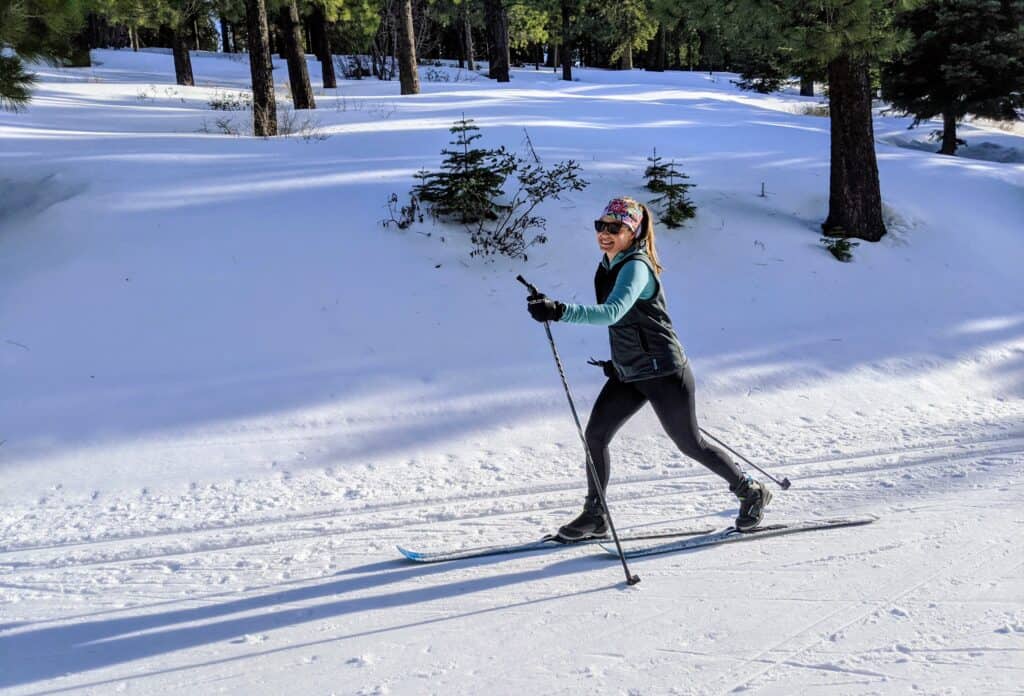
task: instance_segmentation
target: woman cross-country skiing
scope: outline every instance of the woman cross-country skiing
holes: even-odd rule
[[[599,498],[609,481],[609,443],[621,426],[649,401],[662,425],[681,452],[694,459],[724,479],[741,503],[735,526],[742,532],[758,526],[772,494],[764,485],[745,474],[721,450],[707,443],[700,433],[696,419],[693,375],[671,322],[659,276],[662,271],[655,248],[654,226],[648,208],[632,198],[624,197],[612,199],[595,225],[598,243],[604,255],[595,273],[596,305],[565,304],[534,293],[528,299],[528,311],[535,320],[608,326],[612,361],[598,361],[608,378],[594,404],[584,437],[600,482],[595,481],[588,468],[588,492],[581,515],[559,529],[558,537],[568,542],[606,535],[607,521]]]

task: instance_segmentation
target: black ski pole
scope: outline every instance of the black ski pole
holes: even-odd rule
[[[563,367],[553,337],[550,327],[550,322],[544,321],[544,326],[570,407],[584,449],[586,462],[590,475],[596,483],[599,499],[608,521],[609,527],[625,573],[627,585],[631,586],[640,582],[640,578],[630,572],[612,518],[604,493],[600,485],[600,478],[597,473],[574,403]],[[540,294],[536,287],[526,281],[522,275],[518,275],[517,280],[527,287],[533,296]]]
[[[700,432],[731,453],[750,466],[756,469],[778,485],[784,490],[789,490],[791,483],[788,478],[783,477],[781,481],[777,479],[769,473],[757,465],[750,461],[723,442],[707,432],[701,427]]]

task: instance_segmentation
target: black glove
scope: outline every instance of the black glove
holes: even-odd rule
[[[539,322],[552,321],[559,321],[565,312],[566,306],[564,303],[549,299],[544,294],[532,294],[527,298],[528,304],[528,310],[532,318]]]
[[[589,364],[600,367],[607,378],[616,380],[618,379],[618,375],[615,369],[612,361],[596,360],[594,358],[590,358],[587,363]]]

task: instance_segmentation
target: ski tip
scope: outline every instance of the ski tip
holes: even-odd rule
[[[406,558],[415,561],[422,560],[422,554],[417,552],[406,549],[399,545],[400,546],[396,546],[397,550]]]
[[[866,513],[855,517],[843,518],[831,518],[822,521],[836,526],[854,526],[872,523],[881,519],[877,514]]]

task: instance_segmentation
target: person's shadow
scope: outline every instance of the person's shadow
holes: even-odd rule
[[[593,555],[566,559],[536,569],[505,574],[499,573],[383,593],[373,592],[387,585],[473,567],[480,568],[509,560],[508,555],[414,567],[403,561],[379,562],[343,571],[345,578],[212,605],[32,629],[31,623],[9,624],[0,630],[0,688],[24,685],[64,675],[103,668],[212,643],[243,640],[245,636],[284,627],[377,610],[405,607],[440,599],[446,599],[529,582],[598,569],[606,571],[611,581],[617,571],[605,558]],[[330,642],[439,622],[459,617],[494,612],[557,598],[551,597],[497,606],[354,633],[331,635]],[[562,594],[558,598],[602,591],[626,584],[621,580],[595,588]],[[158,670],[154,674],[200,666],[191,664],[186,667]],[[299,608],[285,606],[304,602]],[[323,598],[328,602],[308,604]],[[267,652],[301,646],[292,645]]]

